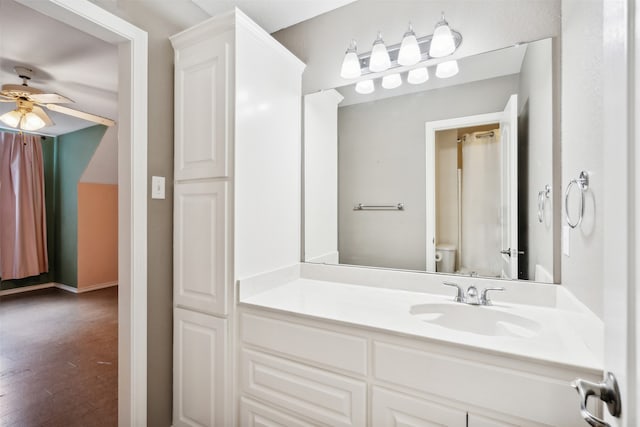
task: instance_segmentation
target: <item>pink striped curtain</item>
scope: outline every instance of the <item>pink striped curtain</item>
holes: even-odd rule
[[[0,132],[0,279],[5,280],[35,276],[48,271],[48,264],[46,230],[46,216],[44,190],[44,177],[42,149],[39,136]]]

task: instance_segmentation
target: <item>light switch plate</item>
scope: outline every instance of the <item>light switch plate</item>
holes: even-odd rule
[[[152,199],[165,199],[165,177],[157,176],[152,176],[152,193],[151,195]]]
[[[562,247],[563,255],[567,256],[568,257],[570,253],[569,249],[570,245],[570,228],[568,225],[564,225],[562,231]]]

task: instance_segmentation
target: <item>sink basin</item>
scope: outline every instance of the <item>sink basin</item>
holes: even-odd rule
[[[492,307],[471,305],[460,303],[429,303],[411,306],[410,313],[425,322],[458,331],[488,336],[503,336],[523,338],[530,338],[538,334],[541,328],[540,324],[533,320],[504,310]]]

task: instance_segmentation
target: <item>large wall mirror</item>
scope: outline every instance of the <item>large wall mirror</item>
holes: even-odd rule
[[[375,81],[375,92],[368,94],[357,93],[353,85],[327,90],[305,96],[304,163],[305,261],[366,266],[558,283],[559,259],[555,259],[554,208],[552,193],[554,173],[554,99],[552,39],[545,39],[458,59],[459,73],[451,78],[437,78],[429,66],[430,79],[420,85],[407,84],[406,73],[402,76],[404,84],[394,89],[384,89]]]

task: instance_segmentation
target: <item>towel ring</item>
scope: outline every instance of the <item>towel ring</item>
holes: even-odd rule
[[[538,192],[538,219],[539,223],[542,223],[544,219],[544,212],[546,203],[546,199],[548,199],[550,195],[551,191],[551,188],[547,183],[544,188],[544,190]]]
[[[589,179],[588,172],[582,171],[577,179],[572,179],[567,186],[565,193],[565,207],[566,221],[569,226],[574,229],[580,225],[584,216],[585,194],[589,187]],[[577,221],[573,222],[570,217],[568,205],[568,201],[571,189],[574,185],[580,190],[580,194],[579,215]]]

